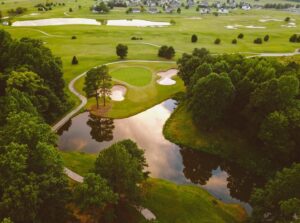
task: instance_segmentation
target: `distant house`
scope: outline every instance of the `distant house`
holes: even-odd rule
[[[141,11],[141,9],[139,8],[132,8],[132,13],[140,13]]]
[[[242,8],[244,10],[251,10],[251,6],[249,5],[243,5]]]
[[[219,10],[218,8],[218,13],[221,14],[228,14],[229,12],[229,10],[224,8],[220,8]]]
[[[199,13],[200,11],[200,14],[209,14],[210,13],[210,9],[208,8],[204,8],[200,9]]]
[[[149,7],[148,12],[151,14],[155,14],[159,12],[158,8],[156,7]]]
[[[3,20],[2,25],[7,26],[9,26],[9,22],[8,21],[4,21]]]
[[[216,8],[221,8],[222,6],[222,5],[218,0],[215,4]]]
[[[187,0],[187,4],[189,7],[193,7],[195,5],[194,0]]]
[[[209,3],[207,1],[203,1],[199,3],[199,7],[202,8],[208,8],[209,7]]]

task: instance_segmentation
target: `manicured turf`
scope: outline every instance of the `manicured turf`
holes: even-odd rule
[[[226,204],[216,199],[204,190],[196,186],[178,185],[164,180],[154,179],[149,179],[145,187],[145,196],[143,206],[148,208],[156,215],[159,222],[168,223],[218,223],[241,222],[245,220],[246,214],[244,210],[240,206],[232,204]]]
[[[256,171],[259,174],[266,174],[268,162],[263,159],[264,155],[258,153],[256,150],[252,149],[253,145],[239,132],[233,129],[230,129],[223,125],[220,129],[216,128],[212,131],[208,132],[201,130],[194,125],[191,114],[187,110],[187,105],[180,105],[172,114],[165,124],[163,131],[165,137],[169,140],[179,145],[202,151],[219,156],[225,159],[236,163],[240,166],[252,171]]]
[[[152,72],[146,67],[147,68],[139,67],[128,67],[126,68],[120,68],[112,71],[110,74],[114,79],[125,82],[130,85],[142,87],[140,86],[144,86],[150,83],[152,78]]]

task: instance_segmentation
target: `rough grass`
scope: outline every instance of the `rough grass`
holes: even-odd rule
[[[126,68],[121,68],[114,70],[111,72],[110,73],[113,78],[118,80],[121,81],[125,82],[130,85],[137,86],[139,87],[144,86],[150,83],[152,79],[152,72],[146,67],[128,67]]]
[[[217,223],[241,222],[245,220],[246,214],[244,210],[239,205],[233,204],[226,204],[216,199],[204,190],[196,186],[178,185],[164,180],[156,179],[149,179],[144,187],[145,191],[145,195],[143,205],[151,210],[156,216],[159,222],[168,223]]]

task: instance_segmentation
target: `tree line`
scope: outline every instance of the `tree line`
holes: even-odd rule
[[[274,59],[264,58],[251,58],[247,59],[240,54],[212,56],[208,50],[203,48],[194,50],[192,54],[185,54],[178,60],[179,74],[187,89],[184,101],[189,110],[196,125],[205,131],[213,131],[218,128],[232,128],[238,130],[250,142],[255,144],[254,150],[263,151],[267,160],[281,166],[289,166],[294,162],[299,162],[300,158],[300,97],[299,90],[300,66],[294,62],[283,64]],[[264,222],[271,220],[291,219],[300,209],[299,200],[289,200],[300,197],[299,180],[297,182],[292,178],[279,177],[284,185],[287,192],[278,193],[274,188],[269,189],[269,184],[273,185],[273,181],[277,182],[278,173],[267,185],[265,189],[257,190],[253,195],[254,213],[253,222]],[[290,170],[283,170],[283,175],[300,175],[299,164],[295,165]],[[281,202],[287,201],[284,204],[290,212],[281,212]],[[270,200],[274,203],[270,206],[266,205]],[[291,212],[289,205],[294,205]]]

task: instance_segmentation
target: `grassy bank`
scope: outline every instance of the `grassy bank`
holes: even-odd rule
[[[179,223],[183,222],[188,223],[212,223],[216,222],[221,223],[241,222],[245,219],[246,215],[245,211],[239,205],[233,204],[226,204],[216,199],[202,188],[196,186],[178,185],[164,180],[151,178],[143,185],[143,200],[142,205],[147,208],[148,208],[156,215],[158,222],[167,223]],[[65,166],[82,175],[86,174],[93,168],[96,155],[74,152],[60,152]],[[142,220],[138,222],[145,222]]]
[[[244,210],[239,205],[233,204],[226,204],[216,199],[204,190],[196,186],[178,185],[164,180],[156,179],[149,179],[145,186],[145,196],[143,206],[148,208],[156,215],[158,222],[167,223],[210,223],[241,222],[245,220],[246,214]]]
[[[239,131],[227,128],[223,126],[219,129],[215,129],[209,132],[201,130],[194,125],[191,114],[187,110],[186,106],[182,103],[174,112],[165,124],[163,131],[165,137],[169,140],[181,146],[187,147],[220,156],[220,157],[238,164],[246,169],[251,170],[259,174],[265,173],[269,165],[262,154],[258,154],[257,151],[252,149],[253,145],[248,141],[245,138]]]

